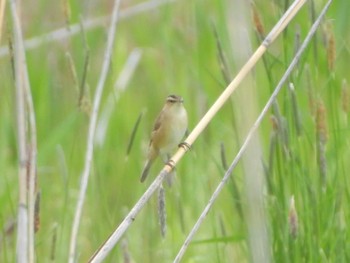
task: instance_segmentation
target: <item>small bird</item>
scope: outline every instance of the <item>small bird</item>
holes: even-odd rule
[[[186,110],[183,105],[183,99],[181,96],[173,95],[169,95],[167,98],[164,106],[157,118],[154,125],[153,130],[151,134],[151,139],[149,144],[147,160],[144,166],[141,176],[140,181],[143,182],[146,178],[149,172],[149,170],[153,162],[159,154],[163,158],[169,155],[169,152],[175,148],[179,144],[181,140],[184,136],[187,129],[188,122]]]

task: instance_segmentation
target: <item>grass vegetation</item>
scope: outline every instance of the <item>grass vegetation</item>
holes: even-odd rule
[[[101,102],[100,113],[111,100],[113,107],[103,140],[95,145],[91,173],[77,242],[78,262],[86,262],[119,224],[144,192],[163,165],[158,159],[144,185],[138,182],[144,162],[153,121],[161,108],[166,96],[173,93],[183,95],[189,116],[189,129],[193,128],[224,89],[229,79],[235,75],[241,65],[233,47],[241,40],[230,33],[231,28],[240,26],[231,16],[234,7],[224,0],[210,1],[187,1],[179,0],[124,18],[119,22],[111,65]],[[272,262],[350,262],[349,230],[346,225],[350,218],[350,186],[347,169],[350,169],[350,84],[348,64],[350,59],[349,49],[350,33],[348,29],[350,1],[340,0],[333,3],[316,35],[290,78],[290,85],[285,85],[268,117],[263,122],[259,129],[260,155],[256,158],[245,157],[252,164],[257,163],[263,167],[264,187],[264,200],[271,258]],[[36,262],[67,262],[70,236],[86,149],[87,133],[94,91],[100,75],[107,36],[107,23],[62,40],[43,44],[26,52],[28,68],[37,124],[38,160],[37,166],[38,188],[41,194],[40,211],[40,228],[35,237]],[[326,1],[310,0],[259,62],[251,76],[253,109],[248,108],[250,99],[242,87],[212,121],[178,165],[176,181],[172,187],[164,186],[167,232],[162,238],[158,217],[158,198],[153,196],[105,262],[169,262],[173,260],[182,244],[225,172],[225,158],[229,164],[239,149],[242,141],[240,136],[252,122],[242,123],[240,113],[247,110],[257,117]],[[253,248],[248,244],[247,205],[244,165],[239,164],[184,255],[183,262],[250,262]],[[18,205],[18,145],[16,131],[15,89],[11,56],[4,54],[0,59],[0,170],[2,174],[0,180],[0,262],[14,262],[16,257],[16,222]],[[22,30],[25,39],[39,36],[58,28],[110,14],[114,1],[41,1],[35,4],[23,1],[21,5]],[[251,53],[260,45],[261,37],[271,29],[292,1],[268,1],[256,0],[253,5],[246,6],[248,26],[243,28],[248,35]],[[124,91],[119,77],[131,54],[140,55]],[[12,41],[11,13],[6,9],[1,45],[6,46]],[[141,1],[122,1],[121,11],[136,5]],[[218,41],[227,65],[222,69]],[[140,116],[140,122],[132,135]]]

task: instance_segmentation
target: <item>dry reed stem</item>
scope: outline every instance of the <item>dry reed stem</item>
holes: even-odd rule
[[[15,75],[17,91],[21,94],[17,94],[18,104],[21,104],[21,116],[18,120],[19,137],[20,165],[20,187],[19,212],[17,242],[17,262],[35,262],[34,242],[35,202],[36,197],[35,193],[36,189],[36,160],[37,152],[36,129],[36,124],[33,100],[32,98],[27,66],[24,46],[20,22],[17,12],[15,1],[10,1],[11,11],[13,19],[15,40],[14,50],[15,58]],[[28,149],[26,146],[27,143],[25,125],[26,127],[26,110],[27,112],[29,123],[30,142]],[[25,216],[23,213],[29,213]],[[22,216],[27,218],[19,218]],[[29,178],[28,184],[27,177]]]
[[[164,179],[169,173],[167,170],[163,169],[160,173],[151,184],[143,195],[134,206],[124,219],[123,221],[118,227],[92,256],[88,262],[95,263],[102,262],[109,253],[120,239],[124,233],[135,219],[135,218],[139,212],[144,206],[152,195],[159,187]]]
[[[119,8],[121,0],[115,0],[113,9],[112,16],[111,24],[109,29],[108,36],[107,45],[105,53],[99,81],[97,85],[94,98],[93,105],[89,127],[87,141],[87,148],[86,152],[84,169],[81,176],[81,182],[79,196],[76,209],[72,228],[69,251],[69,262],[74,263],[76,256],[76,247],[77,239],[81,216],[87,188],[93,154],[94,144],[94,139],[99,108],[102,94],[105,83],[110,65],[110,62],[112,54],[116,31],[116,27],[118,20],[119,12]]]
[[[24,61],[26,76],[25,94],[27,103],[29,119],[30,137],[29,171],[28,170],[29,178],[29,199],[28,197],[29,205],[29,262],[35,262],[35,254],[34,248],[35,244],[34,240],[35,226],[35,210],[37,185],[37,172],[36,174],[37,166],[37,149],[36,126],[36,121],[34,107],[29,80],[26,62]],[[24,54],[24,46],[22,41],[22,49]]]
[[[35,254],[34,247],[35,243],[34,239],[35,225],[35,208],[37,185],[37,172],[36,174],[37,166],[37,149],[36,126],[36,121],[33,100],[30,87],[27,66],[24,58],[25,78],[25,86],[24,84],[25,92],[25,97],[28,110],[29,126],[30,134],[29,151],[30,149],[29,158],[29,170],[27,171],[27,175],[29,178],[29,187],[28,198],[29,210],[28,212],[29,218],[28,222],[29,226],[29,262],[35,262]],[[24,55],[24,47],[22,41],[22,49]]]
[[[41,46],[41,45],[57,41],[61,41],[65,39],[73,36],[80,33],[81,27],[79,23],[71,25],[68,30],[67,27],[60,28],[52,31],[43,35],[27,39],[24,43],[26,50],[34,49]],[[153,0],[139,4],[133,6],[120,11],[119,21],[126,19],[144,12],[152,10],[157,8],[162,5],[176,1],[174,0]],[[101,17],[89,19],[84,22],[84,27],[87,31],[95,28],[104,26],[109,20],[111,16],[103,16]],[[9,54],[9,50],[7,46],[2,46],[0,49],[0,58]]]
[[[27,163],[26,130],[26,117],[24,97],[23,78],[22,58],[19,46],[18,33],[16,30],[14,33],[14,65],[16,89],[17,133],[19,166],[19,198],[18,203],[17,236],[16,261],[20,263],[28,262],[28,224],[27,201]],[[18,24],[15,2],[12,0],[10,4],[13,19],[15,25]]]
[[[333,0],[329,0],[325,6],[317,19],[309,31],[305,39],[280,81],[271,95],[268,101],[248,133],[245,140],[236,156],[232,162],[229,168],[225,174],[222,180],[217,187],[210,199],[207,205],[203,211],[192,229],[187,237],[173,262],[176,263],[180,262],[181,259],[194,236],[197,231],[208,213],[214,202],[223,188],[230,176],[234,168],[235,168],[249,144],[260,124],[270,108],[273,104],[278,94],[289,77],[299,60],[301,55],[305,50],[312,38],[320,24],[322,20],[332,1]]]
[[[241,82],[250,71],[265,52],[267,48],[276,38],[288,24],[294,16],[307,0],[296,0],[286,12],[270,32],[255,52],[241,69],[236,76],[224,91],[215,102],[205,115],[200,121],[190,134],[185,141],[185,145],[191,146],[200,134],[206,127],[215,115],[229,98]],[[175,154],[171,159],[174,166],[181,159],[184,154],[188,149],[188,147],[181,147]],[[164,168],[169,172],[172,168],[168,166]]]
[[[2,35],[2,31],[4,20],[4,15],[6,4],[6,0],[0,0],[0,44],[1,42]]]
[[[132,223],[137,215],[141,210],[162,182],[164,178],[172,169],[182,157],[200,134],[223,105],[245,77],[255,65],[262,55],[263,55],[267,48],[276,38],[288,24],[301,7],[302,7],[306,0],[297,0],[290,7],[271,31],[256,51],[242,68],[237,75],[220,96],[190,134],[182,145],[160,172],[153,182],[117,228],[95,253],[90,259],[89,262],[102,262]]]

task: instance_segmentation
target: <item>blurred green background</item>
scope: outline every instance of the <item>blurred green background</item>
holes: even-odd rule
[[[78,262],[86,262],[95,251],[118,225],[140,197],[162,166],[160,159],[152,168],[151,174],[144,184],[138,182],[145,158],[152,125],[168,94],[178,94],[184,97],[189,117],[189,131],[193,128],[227,85],[220,66],[217,43],[219,39],[231,78],[237,73],[241,64],[235,60],[233,45],[241,40],[229,33],[232,28],[239,27],[247,32],[251,53],[261,44],[254,19],[258,14],[266,35],[292,1],[268,1],[257,0],[251,5],[246,2],[242,12],[247,24],[232,23],[236,18],[231,16],[236,2],[227,0],[208,1],[204,0],[187,1],[179,0],[124,18],[118,25],[113,57],[100,108],[103,113],[109,99],[113,106],[103,142],[95,146],[93,162],[78,238]],[[350,250],[348,222],[350,218],[350,198],[348,172],[350,168],[349,125],[350,98],[349,75],[349,21],[350,1],[340,0],[333,3],[316,35],[289,80],[294,86],[294,91],[285,86],[278,98],[278,103],[265,119],[258,131],[262,156],[249,161],[262,164],[266,181],[264,193],[271,257],[274,262],[350,262]],[[100,74],[107,38],[108,20],[102,25],[67,38],[41,45],[27,51],[27,61],[36,114],[38,138],[38,187],[41,192],[40,229],[36,235],[36,262],[67,262],[71,227],[79,189],[80,176],[83,169],[90,111],[94,92]],[[162,239],[158,222],[157,197],[153,196],[124,236],[122,247],[119,243],[105,262],[125,262],[126,253],[130,255],[132,262],[171,262],[225,172],[222,162],[221,144],[229,164],[241,146],[238,134],[242,126],[238,112],[249,110],[245,108],[235,111],[236,104],[234,98],[221,110],[177,167],[177,180],[171,188],[166,186],[167,235]],[[244,170],[239,164],[233,175],[200,228],[184,257],[183,262],[249,262],[252,248],[248,246],[245,206]],[[18,191],[18,169],[14,83],[10,56],[4,54],[0,59],[0,209],[0,262],[15,262],[16,231],[5,231],[16,218]],[[257,116],[288,65],[325,1],[308,1],[301,11],[269,50],[252,74],[255,107]],[[111,0],[91,1],[40,1],[33,3],[23,1],[21,5],[23,32],[26,39],[40,36],[48,32],[110,13],[114,4]],[[115,84],[131,52],[141,56],[124,92],[114,92]],[[293,195],[298,216],[298,226],[296,235],[290,232],[290,200]],[[10,10],[6,10],[2,44],[5,48],[11,38]],[[127,154],[132,132],[141,112],[143,114],[130,150]],[[88,50],[89,62],[85,83],[85,91],[80,90]],[[141,1],[122,1],[121,12],[142,2]]]

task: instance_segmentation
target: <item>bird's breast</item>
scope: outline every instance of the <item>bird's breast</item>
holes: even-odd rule
[[[165,118],[162,126],[159,131],[159,136],[163,138],[159,142],[159,150],[163,153],[168,153],[175,149],[181,141],[184,136],[187,129],[187,114],[185,108],[179,109],[175,112],[169,112],[169,115]]]

